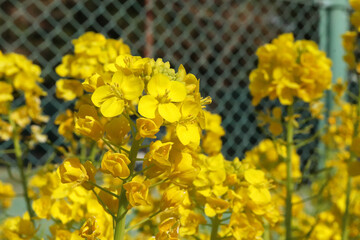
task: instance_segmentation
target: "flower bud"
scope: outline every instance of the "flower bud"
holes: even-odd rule
[[[131,182],[125,183],[123,186],[126,191],[126,196],[131,206],[149,205],[148,200],[147,202],[148,194],[149,181],[142,181],[142,178],[139,176],[137,176],[133,178]]]
[[[186,191],[176,186],[177,187],[168,188],[164,193],[160,202],[160,208],[163,210],[167,208],[175,207],[182,203],[185,197]]]
[[[110,151],[108,151],[108,152],[104,154],[101,164],[101,170],[105,172],[105,173],[109,173],[114,177],[126,178],[130,175],[130,171],[127,165],[131,162],[128,157],[124,154],[118,153],[114,153]]]
[[[73,158],[68,158],[64,160],[64,161],[59,167],[57,171],[62,183],[72,183],[76,182],[80,184],[88,180],[89,178],[86,171],[85,167],[81,164],[79,159],[75,157],[71,157]]]

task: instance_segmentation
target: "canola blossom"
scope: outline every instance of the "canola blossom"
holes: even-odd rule
[[[274,101],[269,109],[264,105],[257,118],[259,127],[268,136],[244,154],[243,158],[226,159],[222,152],[225,130],[221,125],[221,116],[206,109],[212,98],[200,94],[200,80],[181,65],[176,69],[162,60],[132,55],[129,46],[121,39],[110,39],[98,33],[88,32],[73,41],[74,51],[64,56],[55,71],[60,77],[56,83],[56,97],[63,101],[71,101],[70,108],[59,114],[54,122],[64,140],[61,146],[52,145],[63,160],[56,164],[51,159],[45,164],[32,169],[25,169],[26,153],[40,143],[51,144],[42,130],[49,117],[42,114],[41,99],[47,95],[41,88],[40,68],[20,54],[0,52],[0,141],[13,141],[15,161],[7,166],[10,180],[19,180],[26,209],[21,216],[7,216],[0,219],[0,239],[68,239],[72,240],[127,239],[198,239],[211,240],[306,239],[317,240],[332,239],[355,240],[360,234],[360,164],[357,160],[360,156],[360,93],[348,93],[346,84],[340,79],[331,87],[331,62],[312,40],[295,40],[291,33],[283,34],[257,49],[258,65],[249,75],[253,106],[262,105],[263,101]],[[351,0],[350,4],[355,11],[350,19],[356,30],[345,33],[342,38],[346,54],[344,58],[350,69],[359,74],[357,54],[360,1]],[[320,165],[316,158],[303,160],[301,153],[303,148],[314,142],[324,142],[326,152],[324,165]],[[18,194],[10,183],[0,181],[0,210],[5,211],[11,207],[13,198]],[[326,106],[321,100],[326,90],[332,90],[334,103],[339,106],[326,117],[323,113]],[[317,132],[313,122],[323,119],[326,126]],[[12,164],[19,170],[18,176],[12,176]],[[11,103],[18,98],[22,100],[19,106]],[[344,101],[346,93],[351,97],[352,102]],[[305,111],[310,119],[304,119]]]
[[[278,99],[282,105],[290,105],[294,103],[294,98],[298,98],[305,102],[309,102],[322,98],[324,90],[330,89],[331,83],[331,61],[326,57],[325,53],[319,50],[317,44],[312,41],[302,40],[294,41],[293,35],[288,33],[281,35],[270,43],[259,48],[256,53],[259,59],[258,67],[250,73],[250,83],[249,88],[253,98],[252,104],[258,105],[262,98],[269,97],[271,100]]]

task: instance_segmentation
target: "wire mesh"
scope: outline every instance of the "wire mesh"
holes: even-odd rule
[[[15,52],[23,54],[41,66],[43,70],[42,75],[45,79],[43,86],[49,94],[42,101],[45,113],[51,117],[45,131],[51,141],[60,145],[64,140],[57,134],[57,127],[52,124],[57,115],[71,105],[61,101],[55,97],[55,81],[59,78],[53,70],[60,62],[63,55],[72,51],[71,40],[78,37],[86,31],[93,31],[101,33],[110,38],[121,38],[132,48],[132,54],[160,58],[170,62],[176,68],[182,63],[187,70],[201,79],[201,91],[203,96],[210,95],[214,102],[208,107],[211,111],[221,114],[226,134],[223,140],[223,153],[228,160],[236,156],[242,158],[245,152],[257,144],[263,135],[256,125],[256,115],[248,88],[248,74],[256,65],[257,58],[255,54],[257,48],[261,45],[269,42],[279,34],[292,31],[297,39],[309,39],[318,41],[319,8],[308,0],[298,1],[274,0],[226,0],[191,0],[177,1],[155,0],[132,1],[94,0],[79,1],[75,0],[38,0],[16,0],[8,1],[0,0],[0,49],[4,52]],[[49,145],[43,144],[30,153],[29,161],[33,163],[41,163],[47,160],[53,151]],[[0,148],[5,149],[12,145],[8,142],[1,142]],[[303,154],[311,155],[309,151]]]

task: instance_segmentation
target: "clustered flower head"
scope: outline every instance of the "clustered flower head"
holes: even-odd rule
[[[135,215],[129,222],[128,231],[134,231],[140,240],[152,237],[156,239],[178,239],[195,235],[203,238],[210,235],[208,224],[217,229],[216,237],[228,237],[234,239],[256,239],[263,235],[265,221],[273,225],[279,220],[279,212],[272,200],[270,192],[272,185],[262,170],[257,170],[255,165],[241,162],[237,159],[231,162],[226,160],[221,153],[222,141],[225,132],[221,125],[221,117],[204,109],[211,101],[210,97],[203,98],[199,91],[199,80],[192,74],[187,73],[182,65],[175,71],[168,62],[130,55],[129,47],[120,40],[107,39],[100,34],[89,32],[73,41],[75,53],[66,55],[55,71],[63,78],[57,81],[57,97],[66,101],[76,100],[74,111],[69,110],[59,115],[55,122],[59,127],[59,133],[66,138],[68,145],[57,148],[65,155],[61,166],[45,165],[30,181],[32,208],[38,218],[55,220],[50,229],[53,239],[112,239],[117,232],[117,221],[130,211]],[[2,228],[7,231],[7,224]],[[229,223],[223,226],[222,221]]]
[[[49,163],[38,169],[28,182],[27,196],[28,210],[22,217],[10,217],[0,223],[0,239],[37,239],[40,229],[37,219],[49,220],[49,239],[91,240],[106,239],[224,239],[249,240],[287,234],[291,230],[293,238],[318,240],[325,239],[339,239],[341,234],[342,217],[350,205],[349,237],[359,236],[360,213],[359,209],[360,165],[357,161],[349,162],[351,156],[360,157],[358,127],[359,121],[353,104],[345,104],[327,120],[331,124],[322,139],[329,146],[336,146],[340,151],[334,161],[328,162],[324,171],[331,170],[323,186],[308,171],[300,171],[299,141],[293,136],[307,131],[300,129],[300,115],[292,109],[294,101],[298,99],[308,103],[311,117],[321,119],[321,104],[318,100],[323,96],[323,92],[331,87],[331,62],[313,41],[295,41],[292,34],[284,34],[258,49],[259,65],[250,75],[250,91],[253,96],[253,104],[258,105],[263,98],[277,99],[288,108],[286,112],[278,105],[259,117],[262,127],[267,126],[272,139],[265,139],[245,154],[244,159],[226,160],[221,151],[225,131],[221,124],[221,116],[205,110],[211,99],[200,95],[200,80],[180,65],[177,70],[162,60],[131,55],[130,49],[122,40],[108,39],[98,33],[88,32],[73,41],[74,52],[64,56],[56,71],[61,78],[56,83],[56,96],[65,101],[74,101],[73,109],[68,109],[54,120],[59,132],[65,139],[65,143],[55,148],[64,156],[60,165]],[[42,82],[39,67],[17,54],[4,54],[0,53],[0,115],[9,117],[0,119],[0,140],[16,139],[22,130],[31,123],[40,123],[48,120],[41,114],[40,97],[45,95],[38,84]],[[319,194],[329,206],[312,216],[307,209],[305,193],[299,191],[307,182],[303,180],[315,181],[310,189]],[[15,194],[11,185],[0,182],[0,206],[4,209],[9,207]],[[39,126],[31,126],[32,135],[29,146],[46,140]],[[350,52],[356,48],[353,33],[343,37],[345,49]],[[345,88],[339,81],[334,87],[336,102],[343,103],[341,97]],[[349,206],[345,205],[347,176],[353,177]],[[14,108],[11,103],[19,93],[23,94],[26,105]],[[351,1],[352,6],[357,9],[359,1]],[[318,198],[310,195],[309,200]]]
[[[8,141],[13,135],[14,129],[20,130],[25,128],[30,124],[39,124],[48,120],[47,116],[42,115],[42,110],[40,104],[40,97],[47,95],[38,84],[43,82],[43,80],[40,76],[41,70],[39,66],[34,64],[23,56],[19,54],[13,53],[4,54],[0,51],[0,132],[0,141]],[[13,106],[13,101],[24,96],[24,99],[21,105]],[[34,127],[30,130],[34,130],[34,135],[40,136],[42,132]],[[45,139],[40,140],[40,142],[45,142]]]
[[[264,98],[269,97],[271,100],[278,99],[282,105],[293,105],[294,98],[298,98],[305,102],[309,103],[322,97],[324,90],[330,89],[331,81],[331,60],[327,58],[324,52],[319,50],[317,45],[314,41],[302,40],[294,41],[293,35],[289,33],[281,35],[269,44],[266,44],[258,49],[256,53],[259,59],[258,67],[250,73],[250,91],[253,97],[253,104],[256,105]]]

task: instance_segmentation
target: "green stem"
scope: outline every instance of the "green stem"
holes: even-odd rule
[[[110,214],[113,218],[115,221],[116,217],[106,205],[98,195],[95,191],[96,190],[92,189],[93,194],[94,194],[99,202],[105,210],[106,212]]]
[[[126,216],[128,205],[128,201],[126,197],[126,189],[122,188],[120,197],[119,204],[115,226],[115,231],[114,240],[124,240],[125,236],[125,230]],[[130,176],[132,176],[134,171],[137,156],[142,140],[135,140],[134,138],[134,140],[131,147],[129,155],[129,158],[131,162],[129,165],[130,172]],[[128,181],[128,179],[124,181],[123,185],[124,184]]]
[[[218,234],[218,229],[220,222],[220,221],[216,215],[215,217],[214,217],[211,219],[212,223],[211,228],[212,226],[211,230],[211,234],[210,238],[211,240],[215,240],[218,239],[217,234],[218,236],[217,232]]]
[[[342,220],[342,240],[348,240],[348,229],[347,227],[349,223],[349,210],[350,202],[351,184],[352,180],[350,176],[348,176],[347,183],[346,194],[345,207],[346,205],[345,210]]]
[[[270,224],[269,223],[267,220],[263,220],[265,221],[264,226],[264,234],[263,239],[266,240],[271,240]]]
[[[86,182],[89,183],[94,186],[111,195],[117,198],[119,198],[119,196],[112,192],[100,186],[93,182],[89,181]]]
[[[342,240],[348,240],[348,229],[350,210],[349,212],[350,205],[351,185],[352,179],[349,173],[348,172],[348,177],[347,181],[346,192],[345,209],[344,214],[342,218]],[[359,126],[360,108],[360,79],[358,74],[357,76],[358,92],[357,99],[356,120],[354,126],[353,139],[357,137],[358,135]],[[351,152],[351,153],[349,161],[351,162],[356,161],[356,156],[354,152]]]
[[[107,146],[109,147],[112,152],[116,153],[117,151],[115,149],[107,139],[103,138],[102,139]]]
[[[147,218],[142,220],[134,225],[133,225],[126,229],[126,232],[130,231],[134,229],[139,226],[140,226],[146,222],[150,220],[155,216],[159,214],[162,211],[160,210],[156,212],[151,215]]]
[[[287,127],[286,136],[286,147],[287,151],[286,162],[286,201],[285,218],[286,240],[291,240],[292,230],[292,195],[293,191],[292,174],[292,160],[293,144],[294,130],[292,120],[293,122],[293,114],[294,114],[292,105],[288,105],[288,119],[286,129]]]
[[[28,182],[27,177],[24,170],[24,163],[23,163],[21,147],[20,142],[20,136],[18,131],[14,123],[11,121],[12,124],[14,129],[13,134],[13,138],[15,153],[17,164],[20,174],[20,179],[23,190],[24,197],[27,209],[28,212],[32,221],[34,217],[34,213],[31,206],[31,202],[30,198],[28,194],[28,188],[27,184]]]

